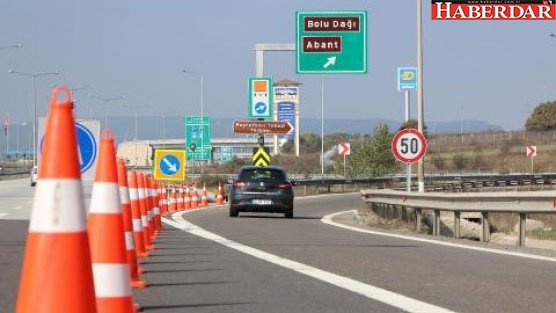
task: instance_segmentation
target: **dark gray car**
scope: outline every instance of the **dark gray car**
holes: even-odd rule
[[[236,180],[232,182],[229,193],[230,207],[229,213],[231,217],[237,217],[239,212],[257,212],[284,213],[286,218],[293,218],[293,203],[294,195],[293,188],[294,182],[287,179],[286,173],[282,168],[276,167],[260,167],[249,166],[242,167]]]

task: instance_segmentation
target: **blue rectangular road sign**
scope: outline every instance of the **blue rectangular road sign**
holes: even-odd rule
[[[278,105],[278,121],[282,121],[289,122],[294,128],[295,129],[288,134],[282,136],[282,138],[287,138],[285,139],[293,140],[295,137],[295,133],[297,125],[295,125],[295,104],[292,102],[279,102]]]
[[[399,67],[398,70],[398,76],[397,74],[398,82],[398,91],[401,91],[407,89],[411,90],[412,89],[416,89],[417,87],[417,68],[415,67]]]

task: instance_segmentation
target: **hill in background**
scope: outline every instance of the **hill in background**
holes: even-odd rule
[[[376,126],[380,124],[387,124],[392,131],[397,130],[402,123],[398,121],[379,119],[325,119],[325,134],[338,133],[361,134],[370,134]],[[138,122],[138,139],[158,139],[163,137],[162,130],[162,117],[139,117]],[[111,117],[108,122],[113,129],[119,141],[134,139],[134,117]],[[214,118],[212,121],[212,137],[232,137],[236,136],[232,130],[233,118]],[[185,130],[182,117],[171,116],[166,118],[165,138],[183,138]],[[427,123],[429,132],[433,134],[444,133],[459,133],[461,125],[459,121],[442,121],[440,122],[432,121]],[[503,130],[500,126],[494,125],[483,121],[467,120],[463,120],[463,133],[481,132],[492,130]],[[320,134],[321,127],[321,123],[320,119],[314,118],[301,118],[302,133],[313,133]]]

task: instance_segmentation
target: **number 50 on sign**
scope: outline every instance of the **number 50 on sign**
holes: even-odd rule
[[[395,134],[392,140],[391,146],[393,154],[397,160],[407,164],[411,164],[417,162],[425,155],[427,146],[426,140],[422,133],[417,130],[412,128],[408,128],[400,131]]]

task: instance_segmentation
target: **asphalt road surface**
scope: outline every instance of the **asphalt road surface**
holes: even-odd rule
[[[350,231],[321,223],[320,218],[329,213],[351,209],[360,206],[362,201],[352,194],[297,199],[294,219],[284,219],[281,215],[263,214],[243,214],[238,218],[229,218],[226,208],[211,208],[184,214],[185,223],[178,216],[173,223],[186,231],[168,225],[157,241],[154,253],[143,261],[142,267],[147,271],[143,276],[150,285],[148,289],[135,291],[135,301],[141,305],[144,312],[361,312],[402,312],[397,301],[414,300],[418,304],[407,311],[417,311],[419,304],[431,305],[440,311],[473,312],[556,312],[556,262],[550,262],[462,249]],[[5,219],[27,212],[32,191],[21,183],[15,183],[12,191],[3,193],[4,185],[0,185],[0,212],[7,213],[0,222],[0,312],[11,312],[16,298],[20,267],[28,223],[24,220]],[[331,276],[334,281],[348,280],[359,286],[373,288],[376,292],[365,295],[344,286],[326,282]],[[269,255],[268,261],[244,252]],[[191,223],[205,230],[201,238],[199,228],[179,224]],[[17,210],[13,206],[22,201],[24,207]],[[16,196],[24,200],[14,203]],[[380,290],[390,292],[381,296]]]

